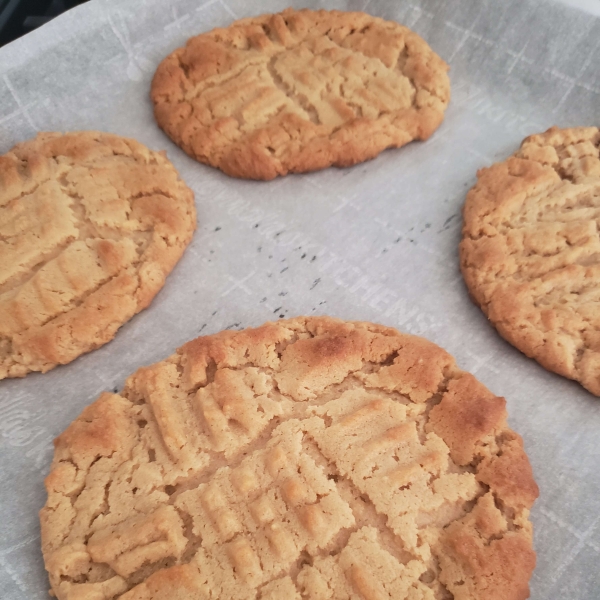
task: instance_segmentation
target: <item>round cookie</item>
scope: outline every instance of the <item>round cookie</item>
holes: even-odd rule
[[[468,193],[464,209],[463,238],[460,245],[461,268],[471,295],[503,337],[528,356],[534,358],[547,369],[576,380],[594,394],[600,395],[600,239],[598,233],[598,219],[600,215],[600,129],[591,128],[555,129],[525,139],[519,151],[505,161],[479,171],[477,185]]]
[[[399,147],[415,139],[427,139],[441,123],[450,95],[448,66],[419,36],[400,24],[358,12],[320,11],[286,9],[281,13],[248,18],[194,37],[161,62],[153,79],[151,93],[157,122],[176,144],[196,160],[214,166],[235,177],[267,180],[292,172],[307,172],[332,166],[345,167],[373,158],[388,147]]]
[[[162,153],[153,152],[136,141],[101,132],[75,132],[66,134],[42,133],[32,140],[19,144],[0,158],[0,378],[23,376],[32,371],[46,372],[110,341],[120,326],[150,304],[193,236],[196,218],[193,193],[180,179],[175,169]]]
[[[519,436],[506,425],[505,399],[496,397],[471,375],[458,369],[451,355],[426,340],[371,323],[349,323],[324,317],[300,317],[238,332],[227,331],[188,342],[172,356],[129,377],[121,394],[104,393],[57,438],[51,471],[45,482],[49,497],[41,513],[42,548],[53,591],[59,600],[157,600],[338,598],[436,600],[520,600],[528,597],[528,582],[535,564],[529,509],[539,493]]]

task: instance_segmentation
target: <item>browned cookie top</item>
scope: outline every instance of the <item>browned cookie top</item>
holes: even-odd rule
[[[233,176],[257,179],[269,179],[292,172],[304,172],[332,166],[348,166],[374,157],[386,148],[401,146],[415,139],[427,139],[440,124],[450,96],[447,66],[420,37],[402,25],[361,13],[288,9],[282,13],[237,21],[227,28],[213,30],[190,39],[185,47],[177,49],[159,65],[152,84],[152,94],[157,122],[173,140],[195,159],[217,167]]]
[[[528,582],[535,563],[529,510],[538,492],[520,437],[506,425],[505,400],[495,396],[471,375],[459,370],[449,354],[428,341],[370,323],[348,323],[328,318],[298,318],[238,332],[228,331],[189,342],[168,359],[133,374],[120,394],[102,394],[56,441],[55,457],[46,484],[49,499],[41,513],[42,547],[53,591],[60,600],[107,600],[302,599],[521,600],[528,597]]]
[[[191,239],[195,226],[195,209],[192,191],[179,179],[175,169],[162,154],[151,151],[136,141],[101,132],[77,132],[67,134],[43,133],[31,140],[18,145],[0,158],[0,378],[22,376],[31,371],[47,371],[111,340],[120,326],[150,303]]]
[[[600,132],[596,127],[559,130],[554,127],[545,133],[528,137],[515,155],[478,173],[478,183],[468,194],[464,209],[463,239],[460,248],[462,270],[471,294],[504,338],[548,369],[578,381],[594,394],[600,395],[600,239],[598,229],[600,214]]]

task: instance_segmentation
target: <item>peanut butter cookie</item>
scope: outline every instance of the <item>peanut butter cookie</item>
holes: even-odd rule
[[[0,378],[23,376],[32,371],[48,371],[110,341],[120,326],[151,302],[190,241],[195,227],[195,209],[192,192],[179,178],[175,169],[162,154],[151,151],[136,141],[98,132],[78,132],[69,134],[43,133],[36,138],[18,145],[0,158]]]
[[[189,342],[166,360],[134,373],[119,394],[105,393],[82,413],[56,441],[55,457],[46,484],[49,499],[41,513],[43,555],[57,599],[87,600],[312,599],[520,600],[528,597],[528,582],[535,564],[529,510],[538,492],[520,437],[506,425],[505,400],[495,396],[469,374],[459,370],[451,356],[432,343],[382,326],[317,317],[292,319],[238,332],[228,331]]]
[[[600,395],[600,241],[598,230],[600,211],[600,129],[591,128],[555,129],[525,139],[519,151],[507,160],[479,172],[477,185],[469,192],[464,208],[463,238],[460,245],[461,268],[471,295],[503,337],[528,356],[534,358],[547,369],[579,382],[595,395]]]
[[[235,177],[269,180],[291,172],[305,172],[332,166],[348,166],[373,158],[388,147],[399,147],[415,139],[427,139],[441,123],[450,93],[447,66],[420,37],[402,25],[358,12],[295,10],[289,9],[279,14],[271,14],[237,21],[227,28],[216,29],[193,38],[166,58],[159,66],[153,80],[151,94],[158,124],[184,151],[197,160],[219,168]]]

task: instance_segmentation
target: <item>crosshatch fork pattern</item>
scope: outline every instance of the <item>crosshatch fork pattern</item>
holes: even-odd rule
[[[365,232],[358,252],[336,239],[323,238],[316,224],[291,213],[278,216],[284,205],[271,200],[266,187],[254,194],[243,193],[246,206],[235,201],[242,191],[204,171],[185,167],[182,171],[202,203],[221,192],[225,209],[203,209],[200,219],[205,220],[180,270],[151,309],[151,316],[138,320],[109,349],[116,357],[111,368],[98,370],[98,361],[108,360],[108,349],[42,381],[50,401],[66,403],[54,423],[39,398],[40,379],[12,382],[0,389],[1,452],[10,458],[0,469],[4,488],[1,504],[15,524],[8,527],[0,554],[0,581],[8,599],[46,598],[46,579],[41,565],[35,513],[45,500],[40,486],[51,456],[51,441],[90,399],[139,366],[161,358],[172,348],[198,333],[248,325],[299,312],[347,312],[349,316],[379,320],[432,338],[461,357],[461,366],[475,372],[498,394],[506,386],[514,428],[524,434],[542,484],[542,496],[534,513],[535,535],[538,545],[538,569],[534,575],[532,597],[539,600],[568,592],[568,597],[581,600],[598,595],[600,585],[594,568],[579,576],[580,565],[597,563],[600,533],[581,497],[592,498],[600,487],[593,465],[592,432],[600,418],[598,407],[566,384],[539,372],[512,354],[477,320],[474,334],[465,318],[474,319],[457,271],[448,263],[457,243],[464,183],[471,181],[477,168],[509,155],[524,136],[556,123],[566,126],[597,119],[600,49],[588,40],[599,39],[599,20],[542,0],[506,3],[496,22],[490,17],[499,10],[492,0],[477,4],[465,0],[399,3],[354,0],[333,2],[328,6],[361,10],[402,22],[424,37],[451,65],[453,95],[445,125],[427,144],[384,157],[364,167],[379,177],[377,195],[366,195],[357,168],[330,184],[327,173],[293,181],[294,189],[315,212],[314,197],[330,212],[318,213],[325,223],[356,233],[349,225],[360,220]],[[158,149],[168,147],[165,139],[152,128],[149,111],[142,111],[154,65],[192,34],[256,12],[248,3],[232,0],[194,3],[186,1],[171,3],[169,10],[149,5],[142,15],[136,2],[97,2],[61,19],[72,28],[86,12],[94,24],[84,35],[94,48],[96,63],[69,62],[69,77],[82,83],[78,94],[61,88],[24,53],[0,50],[0,152],[43,129],[101,128],[132,135],[144,128],[141,140]],[[429,206],[423,213],[397,208],[398,192],[390,188],[414,185],[408,171],[419,170],[444,153],[451,154],[465,147],[464,168],[456,167],[456,182],[447,183],[449,203],[439,191],[439,211]],[[559,20],[570,35],[561,40],[548,39],[547,63],[536,60],[530,23],[547,9],[552,18],[535,22],[542,33]],[[582,416],[570,429],[574,442],[562,451],[541,447],[552,420],[566,422],[574,413]],[[225,235],[242,237],[245,248],[253,246],[259,266],[225,258],[222,245]],[[533,110],[515,103],[511,91],[522,92],[526,83],[531,83],[539,100]],[[408,259],[414,264],[409,281],[421,298],[417,303],[402,279],[390,275]],[[26,498],[10,494],[18,472],[32,481]],[[510,387],[507,368],[534,381],[530,387]],[[570,412],[557,414],[561,394],[577,398],[577,410],[565,400]],[[130,335],[149,340],[132,354],[126,343]],[[86,378],[76,390],[64,387],[70,373]],[[430,299],[442,288],[448,303],[443,310]],[[60,21],[33,35],[49,41]],[[289,2],[265,2],[264,10],[281,11]],[[501,82],[486,80],[486,69],[505,74]],[[499,39],[498,28],[524,34],[510,39]],[[193,324],[173,320],[185,306]],[[50,57],[64,58],[57,47],[41,45]],[[558,556],[546,550],[558,540],[564,549]],[[544,409],[531,398],[547,395]],[[123,103],[125,89],[138,104]],[[203,276],[195,288],[190,282],[201,271]],[[252,203],[263,211],[254,221]],[[441,157],[434,166],[447,174]],[[287,192],[284,182],[273,194]],[[108,109],[117,97],[120,109]],[[531,423],[531,414],[539,415],[541,422]],[[88,85],[100,91],[91,98]],[[200,309],[192,300],[204,298]],[[211,275],[218,266],[223,275]],[[239,280],[242,286],[227,292]]]
[[[538,493],[520,438],[506,426],[505,400],[494,396],[471,375],[460,371],[446,352],[425,340],[368,323],[350,323],[322,317],[301,317],[238,332],[224,332],[187,343],[168,359],[134,373],[119,394],[104,394],[59,436],[47,485],[48,501],[40,514],[44,556],[54,591],[59,599],[92,596],[98,589],[124,600],[145,600],[174,597],[265,599],[267,587],[286,585],[292,597],[317,598],[329,587],[337,597],[373,599],[387,597],[438,600],[481,598],[491,585],[502,599],[517,598],[526,587],[534,565],[528,510]],[[477,561],[486,568],[464,568]],[[506,553],[519,559],[506,563]]]

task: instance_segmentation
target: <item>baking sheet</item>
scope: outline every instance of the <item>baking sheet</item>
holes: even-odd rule
[[[600,401],[574,383],[547,372],[499,338],[478,308],[471,304],[458,269],[457,247],[465,192],[474,184],[476,170],[514,152],[523,137],[550,126],[600,125],[600,18],[558,3],[528,0],[412,0],[249,1],[239,0],[93,0],[0,51],[0,154],[40,130],[99,129],[133,137],[155,149],[164,149],[196,194],[199,228],[188,250],[149,309],[124,326],[110,344],[48,374],[0,382],[0,597],[12,600],[46,599],[48,586],[41,556],[37,515],[45,500],[43,481],[52,456],[52,441],[101,391],[119,388],[137,367],[162,359],[188,339],[224,329],[258,325],[267,320],[304,314],[321,314],[379,322],[428,337],[455,355],[460,366],[470,371],[497,394],[507,397],[511,426],[522,435],[542,494],[532,513],[538,562],[531,584],[533,599],[564,598],[584,600],[600,598]],[[287,5],[361,10],[406,24],[424,37],[451,65],[453,96],[444,124],[429,141],[386,152],[373,161],[345,170],[334,169],[262,183],[233,180],[184,156],[154,124],[147,91],[157,62],[191,35],[256,13],[282,10]]]

